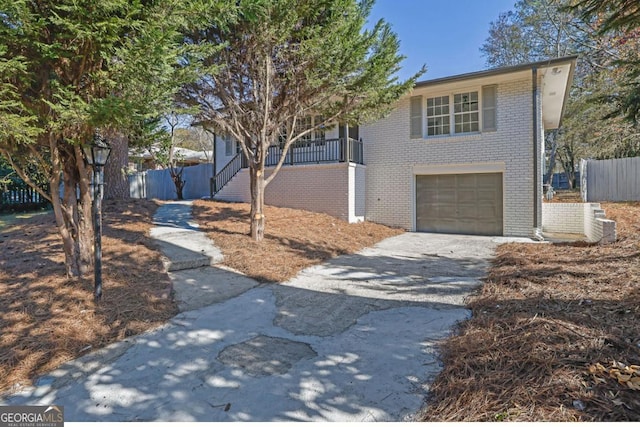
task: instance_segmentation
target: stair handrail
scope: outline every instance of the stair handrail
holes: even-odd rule
[[[232,160],[225,165],[213,178],[213,193],[214,195],[221,191],[224,186],[244,167],[246,167],[246,162],[242,160],[244,160],[244,156],[243,152],[239,152],[234,156]]]

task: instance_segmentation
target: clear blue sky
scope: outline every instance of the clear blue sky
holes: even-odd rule
[[[479,49],[487,38],[490,22],[496,20],[499,14],[512,9],[516,0],[377,0],[369,18],[372,24],[381,18],[388,22],[400,40],[400,51],[406,57],[399,75],[402,79],[409,77],[419,70],[422,64],[426,64],[427,72],[418,80],[425,80],[483,70],[487,68]]]

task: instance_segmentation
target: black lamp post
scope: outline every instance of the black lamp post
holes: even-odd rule
[[[100,301],[102,294],[102,256],[101,245],[102,223],[102,207],[103,185],[103,169],[111,151],[111,147],[101,135],[97,129],[92,142],[83,146],[83,150],[86,162],[93,167],[93,200],[92,207],[94,234],[94,297],[96,302]]]

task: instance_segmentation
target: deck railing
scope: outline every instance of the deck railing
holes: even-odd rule
[[[284,164],[287,165],[306,164],[333,163],[349,161],[354,163],[363,164],[363,142],[349,138],[336,138],[334,139],[328,139],[304,141],[299,141],[291,146],[288,150]],[[269,148],[265,165],[268,166],[275,166],[278,162],[282,154],[282,147],[278,146],[273,146]]]
[[[223,169],[214,176],[211,181],[212,187],[212,193],[214,195],[222,189],[242,168],[248,167],[246,159],[243,152],[239,152],[229,163],[223,167]]]
[[[298,141],[289,148],[283,165],[292,165],[349,162],[363,164],[363,142],[350,138],[335,138],[304,141]],[[216,194],[243,168],[248,167],[247,161],[241,151],[212,179],[212,194]],[[264,163],[266,167],[276,166],[281,158],[283,148],[279,146],[270,146]]]

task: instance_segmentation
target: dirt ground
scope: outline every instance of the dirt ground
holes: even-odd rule
[[[458,332],[442,346],[444,369],[435,382],[423,421],[640,421],[640,203],[602,203],[608,217],[617,221],[618,240],[610,245],[568,244],[505,244],[498,248],[497,255],[484,286],[468,303],[474,316],[460,325]],[[566,197],[563,201],[578,201]]]
[[[159,253],[154,249],[148,234],[157,204],[151,201],[138,200],[129,202],[116,202],[105,201],[103,213],[103,302],[97,307],[93,301],[93,271],[82,279],[66,279],[61,241],[56,232],[53,214],[49,213],[15,221],[0,230],[0,359],[0,392],[9,390],[16,384],[29,384],[33,378],[87,352],[159,325],[177,313],[177,306],[170,298],[170,281],[162,266]]]
[[[10,391],[15,384],[29,385],[33,378],[55,368],[64,362],[111,343],[150,329],[163,323],[177,313],[177,307],[171,298],[171,283],[162,266],[160,255],[149,236],[153,215],[159,204],[152,201],[134,200],[125,202],[105,202],[103,214],[103,302],[97,307],[93,301],[93,272],[82,279],[66,279],[61,242],[56,232],[53,215],[49,213],[5,222],[0,228],[0,393]],[[340,254],[353,252],[402,231],[370,223],[349,224],[324,214],[270,207],[266,211],[267,218],[266,239],[257,246],[248,237],[248,205],[199,201],[194,204],[194,215],[223,251],[226,264],[261,281],[281,281],[294,276],[300,269]]]
[[[350,224],[328,215],[299,210],[267,206],[265,211],[266,221],[264,240],[256,245],[249,236],[249,205],[244,203],[227,203],[202,200],[196,200],[193,206],[194,219],[222,251],[224,256],[224,264],[262,282],[282,282],[293,277],[302,269],[339,255],[352,253],[374,244],[385,238],[400,234],[404,231],[368,222]]]

